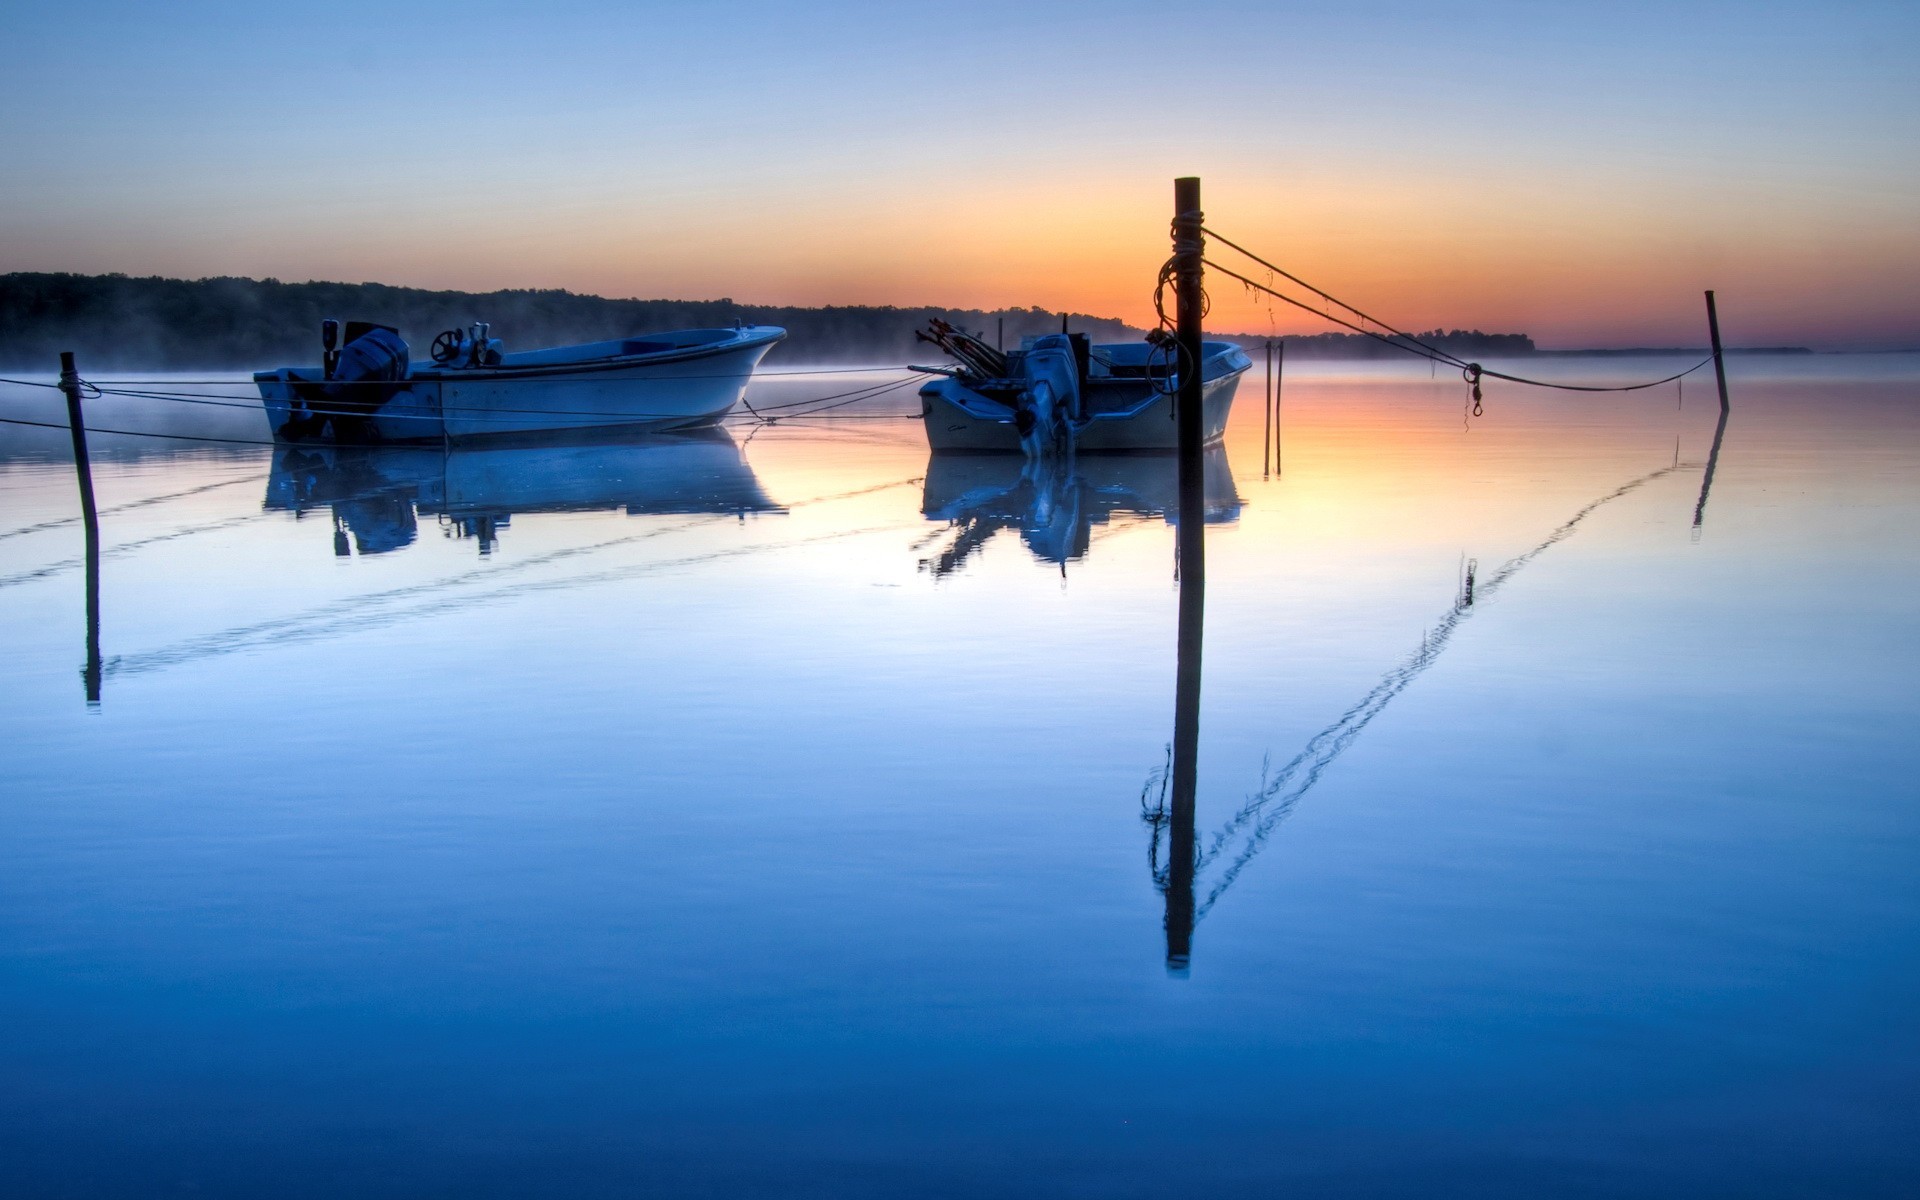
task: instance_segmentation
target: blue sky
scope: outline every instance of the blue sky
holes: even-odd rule
[[[1695,325],[1699,287],[1718,286],[1748,341],[1920,345],[1919,5],[1899,5],[1139,4],[813,5],[16,5],[0,22],[11,50],[0,92],[0,268],[364,279],[444,287],[553,286],[624,295],[721,296],[770,302],[1037,303],[1139,318],[1164,239],[1170,177],[1202,174],[1212,220],[1304,272],[1412,324],[1524,328],[1556,343],[1656,341],[1675,321]],[[1269,320],[1235,298],[1221,315],[1230,324]]]

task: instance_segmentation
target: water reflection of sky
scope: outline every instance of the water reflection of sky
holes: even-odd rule
[[[1737,400],[1702,529],[1691,529],[1716,408],[1705,388],[1596,405],[1499,393],[1465,430],[1456,384],[1329,373],[1288,383],[1282,474],[1261,477],[1258,403],[1243,396],[1226,454],[1233,511],[1210,525],[1198,836],[1239,838],[1201,873],[1205,900],[1274,805],[1288,807],[1197,925],[1190,977],[1169,979],[1142,804],[1166,758],[1173,709],[1174,540],[1150,472],[1066,489],[988,478],[986,509],[953,510],[911,421],[798,422],[672,448],[548,456],[540,473],[489,461],[335,464],[328,486],[370,496],[410,490],[414,536],[382,552],[337,554],[335,496],[289,496],[268,450],[102,446],[104,703],[83,703],[79,542],[59,435],[14,434],[0,478],[0,611],[10,642],[0,707],[0,1177],[15,1194],[259,1194],[1167,1194],[1513,1194],[1876,1193],[1914,1181],[1919,820],[1913,811],[1919,414],[1912,375],[1736,379]],[[1410,661],[1419,668],[1292,799],[1260,791]],[[1021,495],[1100,511],[1083,541],[1024,537]],[[928,568],[972,511],[999,522],[955,570]],[[1459,617],[1468,563],[1481,593]]]

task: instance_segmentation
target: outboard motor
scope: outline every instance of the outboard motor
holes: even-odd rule
[[[325,382],[290,381],[296,403],[291,416],[276,433],[292,442],[319,436],[331,421],[336,439],[341,437],[343,424],[373,413],[404,387],[410,371],[409,348],[393,327],[353,321],[345,323],[345,345],[336,351],[328,347],[329,337],[338,324],[330,319],[323,324]]]
[[[324,378],[333,380],[339,361],[338,347],[340,324],[336,319],[329,318],[322,321],[323,369]]]
[[[339,356],[328,391],[334,406],[360,412],[370,413],[391,398],[398,386],[407,379],[410,367],[408,345],[392,327],[350,321],[346,327],[347,341]]]
[[[1082,415],[1081,377],[1071,336],[1062,334],[1031,339],[1020,362],[1024,403],[1016,417],[1024,449],[1032,458],[1072,447],[1073,433]]]

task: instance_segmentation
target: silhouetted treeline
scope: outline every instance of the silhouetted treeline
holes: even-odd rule
[[[622,337],[651,330],[729,326],[735,321],[786,327],[790,336],[769,355],[769,361],[859,363],[941,362],[941,354],[913,338],[935,316],[994,340],[1002,321],[1009,346],[1025,335],[1060,331],[1062,314],[1038,309],[981,310],[860,306],[809,308],[739,304],[730,300],[700,301],[610,299],[555,290],[507,290],[481,294],[361,284],[217,278],[189,280],[16,272],[0,276],[0,367],[52,371],[62,350],[76,350],[82,370],[125,369],[264,368],[317,362],[321,319],[367,320],[396,326],[421,358],[438,331],[486,320],[512,351]],[[1140,337],[1121,321],[1070,314],[1070,327],[1102,342]]]
[[[317,362],[321,319],[366,320],[396,326],[421,357],[436,332],[486,320],[511,351],[607,339],[653,330],[727,326],[734,322],[785,326],[790,335],[769,357],[769,362],[892,363],[941,360],[939,353],[914,338],[936,316],[991,340],[1002,335],[1010,348],[1023,336],[1060,331],[1062,314],[1037,308],[996,310],[851,306],[808,308],[739,304],[727,299],[708,301],[610,299],[558,290],[511,290],[477,293],[329,282],[290,283],[229,277],[189,280],[118,275],[15,273],[0,276],[0,368],[51,372],[61,350],[77,351],[82,370],[236,368],[257,369]],[[1405,357],[1405,353],[1353,333],[1285,337],[1288,355],[1298,357]],[[1462,357],[1532,354],[1533,343],[1526,335],[1434,330],[1420,337]],[[1136,340],[1145,331],[1113,319],[1070,313],[1069,326],[1098,342]],[[1217,335],[1254,349],[1267,339],[1260,335]]]
[[[1288,335],[1270,339],[1264,335],[1215,335],[1236,342],[1251,352],[1270,341],[1285,343],[1288,358],[1374,358],[1411,360],[1414,356],[1407,351],[1361,334],[1347,333],[1326,333],[1315,335]],[[1513,333],[1485,333],[1478,330],[1435,330],[1413,333],[1420,342],[1466,359],[1522,356],[1536,353],[1536,347],[1529,335]]]

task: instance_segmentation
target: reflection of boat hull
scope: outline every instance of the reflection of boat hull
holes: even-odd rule
[[[766,495],[729,434],[712,428],[614,441],[439,447],[380,447],[286,446],[276,452],[264,507],[298,513],[325,506],[360,540],[364,554],[411,543],[414,514],[438,516],[492,531],[513,514],[625,510],[629,515],[773,512],[782,511]]]
[[[1093,527],[1124,516],[1164,517],[1169,524],[1178,522],[1178,462],[1169,456],[1111,455],[1088,458],[1035,460],[1007,455],[933,455],[928,465],[923,494],[923,513],[929,520],[949,522],[961,531],[953,544],[927,563],[937,576],[957,571],[986,540],[1002,529],[1015,529],[1037,559],[1060,564],[1083,558],[1090,546]],[[1208,524],[1229,524],[1238,519],[1242,507],[1223,446],[1214,445],[1203,456],[1204,518]]]
[[[655,346],[644,338],[563,349],[579,355],[575,361],[544,361],[560,350],[508,356],[496,367],[417,367],[371,414],[360,416],[329,405],[351,405],[357,384],[327,384],[318,368],[284,368],[254,375],[274,436],[283,440],[322,440],[294,435],[296,429],[322,430],[333,415],[333,440],[394,442],[469,439],[561,430],[665,430],[715,424],[739,402],[758,363],[785,332],[769,327],[694,332],[658,337],[710,338],[701,344],[623,353],[623,349]]]

